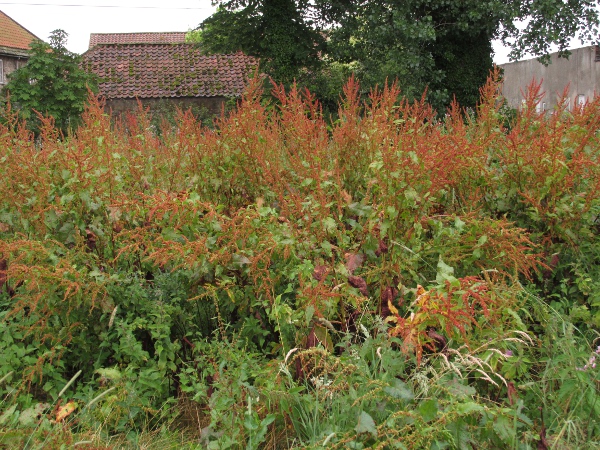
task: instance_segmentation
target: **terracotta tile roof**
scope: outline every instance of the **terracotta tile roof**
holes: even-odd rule
[[[90,33],[89,49],[90,49],[97,45],[106,44],[131,44],[154,43],[184,43],[186,32],[145,32],[141,33]]]
[[[12,48],[22,50],[28,50],[30,42],[40,39],[1,11],[0,12],[0,47]]]
[[[100,76],[99,90],[107,99],[126,98],[145,98],[239,96],[244,90],[247,78],[257,65],[257,59],[241,54],[204,56],[194,44],[136,44],[114,45],[99,45],[83,54],[84,67]]]

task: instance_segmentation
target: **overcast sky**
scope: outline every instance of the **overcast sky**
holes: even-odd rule
[[[194,28],[217,9],[211,5],[211,0],[18,0],[8,1],[0,0],[0,10],[15,20],[39,38],[47,41],[51,32],[56,29],[62,29],[70,35],[66,48],[77,53],[84,53],[88,47],[90,33],[180,31],[187,31]],[[499,64],[507,61],[507,51],[499,45],[495,45],[496,55],[494,61]]]
[[[11,0],[0,0],[0,10],[12,18],[39,38],[47,41],[51,32],[56,29],[62,29],[69,34],[67,49],[77,53],[82,53],[88,49],[90,33],[179,31],[187,31],[194,28],[215,11],[210,0]]]

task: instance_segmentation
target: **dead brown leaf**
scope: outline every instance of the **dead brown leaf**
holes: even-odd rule
[[[77,408],[77,403],[73,401],[71,401],[62,406],[59,406],[56,413],[56,417],[55,422],[57,423],[61,422],[67,417],[73,413]]]

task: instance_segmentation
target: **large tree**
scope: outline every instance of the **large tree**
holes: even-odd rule
[[[262,58],[262,67],[277,81],[287,83],[298,77],[303,68],[316,69],[320,64],[320,57],[325,47],[325,37],[320,31],[320,26],[313,13],[317,11],[311,1],[281,0],[231,0],[221,2],[217,12],[203,22],[194,38],[209,53],[230,53],[240,51]]]
[[[500,39],[512,49],[511,57],[517,58],[527,53],[543,57],[554,45],[560,50],[566,49],[573,37],[578,35],[584,42],[595,41],[598,31],[598,2],[585,0],[531,0],[523,1],[499,0],[382,0],[378,1],[348,0],[333,18],[338,26],[332,27],[330,51],[336,52],[339,58],[358,61],[358,68],[362,79],[371,83],[380,83],[387,78],[397,78],[408,96],[418,96],[427,85],[431,101],[439,106],[446,104],[455,96],[462,105],[471,106],[477,101],[479,88],[484,82],[492,66],[492,40]]]
[[[484,82],[492,66],[492,39],[500,39],[512,48],[512,57],[517,58],[527,52],[542,57],[555,45],[560,51],[566,49],[573,37],[578,36],[584,42],[595,41],[598,31],[598,1],[580,0],[378,0],[219,0],[219,11],[200,25],[203,46],[213,52],[240,50],[262,58],[267,71],[278,81],[286,82],[306,68],[314,72],[322,61],[347,64],[359,77],[366,87],[397,78],[407,97],[418,97],[427,87],[430,100],[437,106],[447,105],[454,95],[465,107],[474,105],[478,97],[478,89]]]
[[[56,126],[64,131],[75,125],[83,110],[85,101],[88,96],[88,89],[96,90],[96,77],[82,68],[80,56],[67,50],[65,46],[68,34],[61,30],[54,30],[50,36],[50,43],[35,41],[30,44],[29,59],[26,65],[11,74],[8,83],[3,90],[8,96],[12,105],[18,110],[21,117],[27,121],[30,128],[36,131],[39,126],[38,112],[44,116],[50,116],[54,118]]]

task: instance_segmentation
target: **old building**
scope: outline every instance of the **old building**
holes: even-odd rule
[[[203,55],[196,45],[184,43],[185,33],[129,33],[125,34],[93,34],[90,39],[90,49],[83,54],[84,66],[99,76],[99,93],[106,101],[107,106],[115,114],[136,110],[139,101],[144,106],[154,110],[166,101],[184,109],[191,107],[203,107],[213,114],[218,114],[227,99],[240,96],[245,88],[248,78],[254,71],[257,65],[256,59],[240,53],[229,55]]]
[[[567,87],[568,89],[567,108],[571,109],[575,104],[584,104],[600,92],[600,51],[598,46],[589,46],[573,50],[568,58],[559,58],[558,52],[551,55],[551,63],[545,66],[535,58],[504,64],[500,66],[504,71],[503,95],[512,107],[519,108],[522,104],[527,87],[534,80],[541,85],[541,92],[545,93],[544,97],[539,100],[538,109],[549,111],[553,109]]]
[[[8,75],[25,64],[28,58],[28,54],[29,44],[33,41],[39,39],[33,34],[1,11],[0,12],[0,89],[6,84]]]

